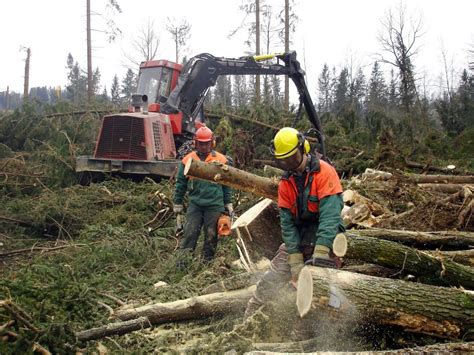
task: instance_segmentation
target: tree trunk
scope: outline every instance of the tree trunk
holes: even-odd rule
[[[465,184],[474,184],[474,176],[472,175],[461,176],[453,175],[409,175],[409,180],[410,180],[416,183],[444,183]]]
[[[379,265],[399,270],[399,274],[411,274],[419,277],[422,282],[437,285],[461,286],[468,289],[474,289],[474,268],[462,265],[446,259],[441,259],[430,255],[426,253],[394,242],[366,237],[358,236],[350,232],[347,238],[347,252],[345,257]]]
[[[285,49],[285,53],[289,53],[289,46],[290,40],[289,36],[290,32],[290,20],[289,22],[290,15],[289,13],[290,9],[289,4],[289,0],[285,0],[285,36],[284,41]],[[284,109],[288,111],[289,111],[289,79],[287,75],[285,75],[284,84]]]
[[[431,254],[436,257],[448,258],[450,260],[460,264],[466,265],[472,267],[474,267],[474,249],[469,249],[471,250],[453,251],[424,251]]]
[[[139,318],[121,322],[112,323],[102,327],[94,328],[79,332],[75,332],[76,338],[80,341],[84,341],[100,339],[112,335],[122,335],[134,331],[151,327],[151,324],[146,317],[139,317]]]
[[[29,86],[30,68],[31,49],[26,47],[27,58],[26,56],[25,64],[25,68],[24,75],[25,73],[24,80],[24,95],[23,99],[26,100],[28,99],[29,93]]]
[[[270,353],[273,355],[292,353],[310,352],[313,355],[327,355],[329,351],[323,351],[315,352],[314,349],[320,348],[322,343],[324,345],[324,339],[316,338],[298,342],[284,343],[257,343],[253,344],[253,348],[255,351],[246,352],[245,355],[261,355]],[[345,355],[375,354],[380,355],[403,354],[422,354],[457,353],[474,353],[474,342],[467,342],[463,343],[455,342],[450,343],[442,343],[411,348],[397,349],[393,349],[384,351],[378,350],[375,352],[344,352]]]
[[[304,317],[317,320],[324,312],[348,323],[352,320],[356,322],[364,321],[373,322],[383,325],[390,325],[399,326],[410,332],[430,334],[442,337],[459,338],[466,336],[474,331],[474,295],[460,289],[438,287],[403,281],[375,277],[338,270],[315,267],[305,267],[301,273],[297,293],[297,299],[305,301],[299,307],[300,314],[305,309],[309,310]]]
[[[258,196],[262,196],[276,201],[277,199],[278,180],[266,178],[241,170],[225,165],[217,163],[210,164],[199,161],[193,159],[189,159],[185,167],[184,172],[185,175],[199,178],[211,181],[237,189],[252,193]]]
[[[458,248],[465,248],[474,247],[474,233],[470,232],[445,231],[433,232],[422,232],[398,230],[378,229],[367,229],[365,230],[351,230],[350,233],[359,236],[370,237],[399,242],[408,245],[427,248],[451,247]]]
[[[260,55],[260,0],[255,0],[255,15],[256,23],[255,21],[256,41],[256,51],[255,55]],[[261,100],[260,93],[260,75],[256,74],[255,89],[256,100],[257,104],[259,104]]]
[[[467,185],[457,184],[447,183],[443,184],[435,183],[421,183],[417,185],[422,188],[427,190],[431,190],[444,193],[456,193],[460,191],[465,187],[469,188],[474,191],[474,185]]]
[[[92,62],[92,46],[91,41],[92,43],[91,36],[91,11],[90,0],[86,0],[86,25],[87,47],[87,94],[88,104],[91,104],[94,91],[93,88],[93,83]]]
[[[247,302],[250,298],[255,290],[255,285],[246,289],[199,296],[167,303],[158,303],[129,309],[117,310],[114,315],[121,320],[126,320],[135,319],[141,317],[147,317],[151,324],[159,324],[174,321],[194,319],[233,312],[244,312]]]
[[[150,327],[153,325],[169,322],[202,318],[229,313],[239,314],[244,313],[247,302],[252,296],[255,290],[255,285],[248,288],[229,292],[223,292],[189,298],[172,302],[164,303],[159,303],[133,308],[117,310],[114,315],[122,321],[109,324],[104,326],[83,331],[76,333],[76,337],[82,341],[98,339],[111,335],[122,335],[133,331]]]

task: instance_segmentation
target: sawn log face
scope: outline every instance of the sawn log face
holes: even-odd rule
[[[439,287],[396,280],[375,277],[336,270],[314,267],[309,267],[313,278],[313,299],[311,309],[305,317],[317,317],[318,309],[324,308],[335,314],[343,314],[347,317],[355,318],[357,322],[366,320],[385,325],[396,325],[413,332],[434,334],[439,336],[458,338],[471,333],[474,329],[474,295],[462,290],[450,288]]]

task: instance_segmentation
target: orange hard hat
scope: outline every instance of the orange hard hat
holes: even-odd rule
[[[231,220],[229,215],[225,214],[221,214],[218,220],[217,227],[218,237],[223,237],[231,235]]]
[[[205,126],[201,126],[195,133],[195,138],[197,141],[204,142],[208,142],[213,140],[213,134],[212,130]]]

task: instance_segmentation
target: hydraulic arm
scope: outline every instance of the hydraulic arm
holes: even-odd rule
[[[168,98],[166,105],[163,105],[163,111],[168,113],[179,110],[185,114],[189,120],[193,120],[199,112],[209,88],[215,85],[218,77],[222,75],[286,75],[294,82],[299,94],[300,106],[303,105],[312,124],[315,127],[320,145],[320,151],[323,159],[327,160],[321,123],[312,101],[304,78],[305,74],[296,58],[296,51],[286,53],[247,57],[236,59],[215,57],[209,54],[201,54],[191,58],[182,71],[177,85]],[[262,61],[275,58],[279,59],[276,64],[267,64]]]

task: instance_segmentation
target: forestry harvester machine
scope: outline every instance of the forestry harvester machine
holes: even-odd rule
[[[107,173],[128,176],[149,176],[155,178],[164,177],[168,178],[174,175],[180,159],[191,141],[195,130],[204,124],[203,103],[209,89],[216,84],[217,78],[222,75],[287,75],[294,83],[298,91],[300,102],[297,117],[301,115],[303,105],[316,133],[320,147],[319,151],[326,159],[321,123],[316,112],[304,79],[305,74],[296,58],[296,51],[287,53],[245,57],[237,59],[215,57],[209,54],[201,54],[194,57],[184,66],[165,60],[143,62],[140,66],[137,94],[133,94],[129,112],[108,115],[103,118],[93,156],[79,156],[76,162],[76,172],[83,174]],[[277,58],[276,64],[269,64],[264,61]]]

